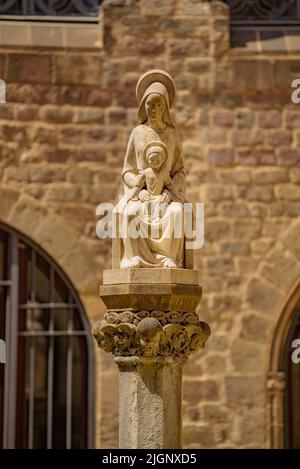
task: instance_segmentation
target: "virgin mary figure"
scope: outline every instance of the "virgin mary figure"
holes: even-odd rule
[[[175,99],[175,87],[171,76],[163,70],[151,70],[142,76],[137,85],[136,94],[139,105],[138,114],[139,125],[134,128],[130,136],[124,161],[122,176],[124,184],[124,193],[115,210],[119,215],[120,221],[120,235],[122,242],[122,248],[120,264],[120,268],[139,267],[174,268],[183,266],[184,251],[183,220],[183,206],[185,195],[185,173],[180,136],[170,115],[170,111]],[[150,195],[147,189],[145,178],[145,171],[149,166],[149,162],[146,157],[145,147],[151,146],[151,141],[156,147],[160,145],[165,151],[166,156],[164,160],[163,171],[168,173],[168,184],[162,187],[159,205],[159,217],[149,217],[146,209],[149,205]],[[156,167],[159,174],[159,161],[156,165],[155,156],[152,156],[152,167]],[[139,227],[138,234],[132,235],[132,226]]]

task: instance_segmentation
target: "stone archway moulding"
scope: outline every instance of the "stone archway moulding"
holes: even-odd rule
[[[288,334],[293,321],[296,308],[300,301],[300,275],[295,281],[287,294],[282,300],[277,309],[276,319],[276,324],[273,333],[269,356],[269,370],[267,380],[269,415],[269,442],[270,448],[284,448],[284,401],[285,379],[285,374],[282,368],[281,362],[282,352],[285,346]]]

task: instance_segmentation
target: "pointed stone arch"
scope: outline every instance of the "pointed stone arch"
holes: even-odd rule
[[[260,323],[267,327],[264,333],[266,346],[265,363],[264,362],[266,381],[266,395],[267,399],[266,416],[267,431],[266,436],[266,446],[273,448],[284,448],[284,405],[285,375],[282,365],[282,355],[295,314],[296,308],[300,303],[300,245],[299,241],[300,227],[300,221],[296,220],[287,226],[286,230],[278,233],[278,238],[260,263],[258,268],[254,275],[250,278],[247,290],[246,299],[247,309],[253,317],[253,321],[259,321],[261,317],[265,321]]]

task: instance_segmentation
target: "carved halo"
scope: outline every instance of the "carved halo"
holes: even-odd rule
[[[163,164],[166,162],[167,158],[167,149],[166,145],[162,142],[157,140],[158,141],[154,140],[145,144],[142,150],[142,155],[144,160],[146,160],[147,152],[149,148],[155,147],[159,147],[163,149],[164,151],[164,157]]]
[[[169,107],[171,108],[174,102],[175,98],[175,85],[173,80],[171,76],[166,72],[162,70],[158,69],[154,69],[145,73],[139,80],[136,87],[136,95],[138,103],[140,104],[145,92],[150,85],[155,82],[162,83],[166,88],[168,92],[169,98]]]

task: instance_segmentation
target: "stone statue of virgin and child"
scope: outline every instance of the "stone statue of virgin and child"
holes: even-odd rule
[[[175,101],[175,88],[173,80],[169,74],[161,70],[151,70],[142,76],[137,85],[136,94],[139,105],[138,112],[138,126],[134,128],[130,136],[124,161],[122,176],[124,187],[124,194],[115,209],[119,217],[119,237],[122,241],[119,264],[121,268],[136,268],[140,267],[149,268],[177,268],[184,267],[184,237],[183,233],[184,217],[185,185],[185,173],[181,142],[180,136],[170,114],[170,109]],[[134,226],[135,230],[133,236],[130,227]]]

